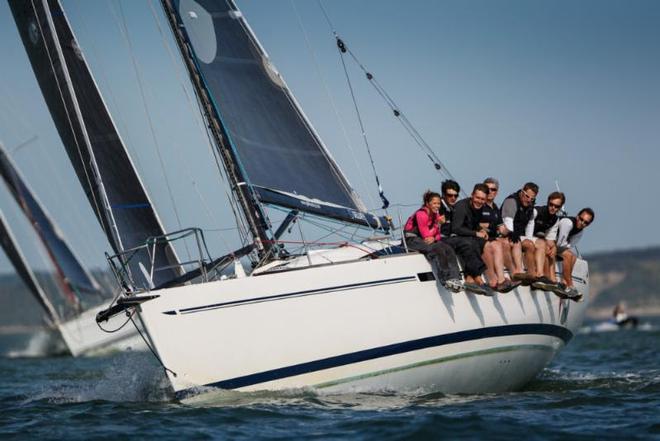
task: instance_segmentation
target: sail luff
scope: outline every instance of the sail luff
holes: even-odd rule
[[[43,308],[47,316],[50,323],[46,322],[46,325],[51,326],[56,325],[61,321],[53,305],[44,292],[34,273],[29,266],[1,210],[0,211],[0,243],[16,271],[37,301]]]
[[[93,185],[97,187],[97,192],[100,197],[100,201],[96,200],[95,207],[97,211],[97,216],[105,218],[105,222],[101,222],[102,227],[105,223],[109,228],[106,232],[114,246],[115,250],[124,250],[124,248],[110,205],[105,189],[101,180],[97,162],[95,158],[93,149],[88,148],[87,152],[90,158],[89,164],[92,166],[92,173]],[[78,121],[84,121],[68,69],[63,67],[62,71],[71,99],[72,105]],[[55,25],[48,8],[47,0],[42,0],[44,8],[51,32],[55,33]],[[66,63],[62,48],[57,38],[53,34],[54,45],[60,59],[65,67]],[[86,147],[91,145],[88,132],[84,124],[81,124],[80,129]],[[76,142],[77,147],[80,151],[80,143]],[[98,208],[99,201],[102,206],[102,210]]]
[[[176,42],[196,93],[197,98],[201,102],[205,117],[214,139],[215,146],[219,152],[234,195],[239,204],[252,236],[258,249],[263,253],[267,252],[272,246],[272,241],[266,232],[269,228],[267,218],[253,195],[245,173],[238,156],[233,148],[231,141],[227,142],[229,135],[226,131],[212,95],[206,86],[203,73],[199,68],[195,57],[190,54],[195,52],[187,36],[180,26],[180,21],[171,0],[161,0],[163,7]]]
[[[31,1],[9,0],[11,9],[38,82],[73,167],[92,207],[115,253],[141,246],[150,238],[164,235],[164,229],[106,106],[71,28],[58,0]],[[156,247],[155,267],[163,269],[155,273],[154,280],[146,283],[159,285],[180,275],[182,271],[174,249],[169,243],[158,243]],[[139,266],[150,267],[151,259],[147,250],[134,255],[128,265],[133,276],[143,274]]]

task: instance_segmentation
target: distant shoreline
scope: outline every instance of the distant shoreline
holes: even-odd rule
[[[647,317],[660,316],[660,306],[653,306],[651,307],[641,307],[629,308],[625,311],[628,315],[642,317]],[[592,319],[606,319],[612,317],[612,312],[613,308],[607,308],[602,307],[598,308],[589,308],[586,313],[587,318]]]

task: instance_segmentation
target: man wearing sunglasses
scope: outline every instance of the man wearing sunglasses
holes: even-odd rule
[[[550,231],[547,237],[547,241],[556,241],[556,255],[563,260],[562,274],[563,280],[559,285],[566,293],[570,297],[578,302],[583,296],[574,288],[572,276],[573,269],[577,259],[577,251],[575,247],[582,236],[585,228],[592,223],[595,218],[595,212],[589,207],[581,209],[576,217],[567,217],[560,219]]]
[[[497,291],[505,293],[511,291],[521,284],[518,282],[513,282],[506,278],[504,270],[505,266],[511,271],[513,269],[511,260],[510,247],[508,244],[508,239],[502,239],[502,234],[506,234],[506,228],[503,224],[499,208],[495,202],[496,197],[499,189],[499,182],[496,178],[488,177],[483,182],[486,186],[488,190],[487,199],[481,210],[480,225],[489,233],[482,257],[487,267],[486,274],[491,288]]]
[[[547,205],[535,207],[532,219],[526,230],[525,236],[522,241],[522,245],[525,256],[525,262],[528,269],[537,279],[531,284],[533,288],[554,292],[561,297],[567,297],[563,289],[559,288],[556,282],[555,267],[556,246],[554,241],[546,240],[550,232],[560,219],[559,213],[565,203],[565,196],[562,192],[554,191],[547,197]]]
[[[534,275],[524,272],[522,258],[522,250],[521,239],[525,234],[526,229],[532,220],[535,200],[539,190],[539,186],[532,182],[528,182],[518,191],[508,196],[502,204],[501,213],[503,221],[505,227],[503,236],[509,239],[509,245],[513,261],[513,279],[522,281],[525,284],[530,284],[536,279]]]
[[[446,180],[442,182],[441,190],[442,194],[442,204],[439,213],[444,218],[444,222],[441,225],[441,235],[446,238],[450,237],[452,232],[451,230],[454,206],[458,200],[460,191],[460,186],[455,180]]]

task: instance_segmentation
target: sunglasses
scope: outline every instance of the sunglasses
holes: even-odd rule
[[[458,193],[445,193],[445,197],[451,198],[455,198],[458,197]]]
[[[561,205],[550,203],[548,203],[548,207],[558,209],[562,208],[561,207]]]
[[[589,225],[591,222],[590,220],[588,221],[585,220],[581,217],[576,218],[582,223],[586,226],[585,227]]]
[[[489,191],[493,192],[497,192],[498,190],[498,188],[496,187],[489,187],[491,186],[488,187]]]
[[[535,198],[535,194],[534,196],[530,196],[528,193],[523,191],[522,193],[525,197],[525,198],[529,200],[534,200]]]

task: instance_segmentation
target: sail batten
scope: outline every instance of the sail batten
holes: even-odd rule
[[[227,144],[231,148],[245,180],[260,202],[313,212],[320,215],[377,228],[387,228],[386,224],[374,216],[365,212],[364,205],[323,144],[241,14],[232,1],[192,0],[173,0],[172,4],[176,22],[176,32],[182,32],[189,44],[188,48],[225,135]],[[313,206],[309,206],[309,199],[322,202]]]
[[[9,4],[34,72],[70,160],[88,199],[115,253],[141,246],[151,237],[163,236],[164,230],[110,115],[71,28],[58,0],[45,0],[26,2],[19,0],[9,0]],[[155,267],[171,269],[156,272],[153,283],[160,284],[178,276],[181,272],[171,268],[179,265],[174,249],[168,244],[158,244],[153,263]],[[148,268],[152,266],[152,259],[146,251],[133,257],[129,267],[134,275],[140,275],[139,263]]]

